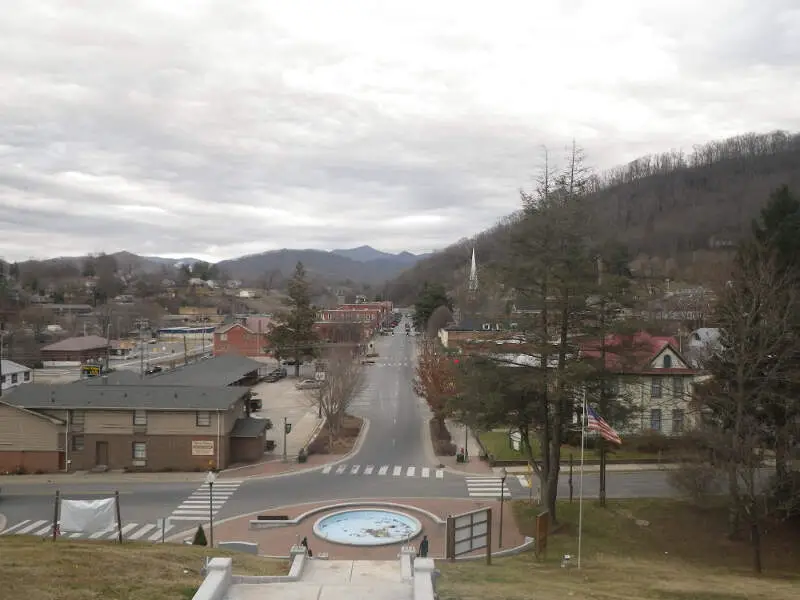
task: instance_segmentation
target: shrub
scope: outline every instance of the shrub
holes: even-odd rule
[[[676,443],[673,439],[655,431],[651,431],[639,435],[626,437],[624,441],[626,447],[631,448],[636,452],[647,454],[657,454],[660,452],[667,452],[674,448]]]
[[[206,536],[202,525],[199,525],[192,542],[193,545],[207,546],[208,544]]]
[[[697,506],[705,505],[709,497],[719,493],[719,482],[716,469],[708,463],[697,460],[686,460],[678,468],[669,472],[668,481],[673,488]]]
[[[306,451],[302,447],[298,453],[298,463],[303,463],[307,462],[308,457]]]
[[[265,450],[269,452],[271,452],[275,450],[276,444],[275,440],[266,440],[265,445]]]
[[[14,469],[14,473],[17,475],[24,475],[28,473],[27,469],[23,466],[19,465]]]

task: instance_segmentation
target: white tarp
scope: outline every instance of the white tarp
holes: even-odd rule
[[[82,532],[93,533],[111,530],[116,527],[115,497],[105,499],[91,500],[61,500],[60,515],[60,532]]]

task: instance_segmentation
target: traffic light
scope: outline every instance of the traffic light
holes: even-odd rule
[[[286,423],[285,426],[285,433],[287,434],[291,433],[292,428],[292,424],[290,423]]]

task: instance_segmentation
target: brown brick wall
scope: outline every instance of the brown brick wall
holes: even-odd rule
[[[263,436],[256,438],[241,438],[231,439],[231,463],[245,463],[256,462],[262,458],[265,451],[265,439]]]
[[[58,472],[61,466],[60,459],[60,453],[57,451],[0,451],[0,473],[17,472],[21,467],[26,473],[47,472]]]
[[[82,451],[70,450],[69,455],[71,462],[71,470],[89,470],[96,466],[96,442],[108,442],[108,469],[120,469],[124,468],[151,471],[168,470],[187,471],[204,470],[211,467],[223,469],[230,464],[229,437],[220,436],[220,464],[216,465],[217,457],[216,447],[213,456],[192,456],[192,441],[217,441],[216,435],[135,435],[123,434],[115,435],[87,433],[83,435],[84,447]],[[133,446],[134,442],[147,442],[147,463],[145,467],[133,467]]]

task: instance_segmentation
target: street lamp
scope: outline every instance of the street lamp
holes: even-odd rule
[[[209,487],[209,521],[210,543],[210,547],[214,547],[213,518],[213,485],[216,479],[216,475],[213,471],[209,471],[206,476],[205,481]]]
[[[499,536],[499,548],[503,548],[503,525],[504,505],[505,497],[504,492],[506,479],[508,474],[507,470],[504,466],[500,471],[501,479],[500,511]]]

